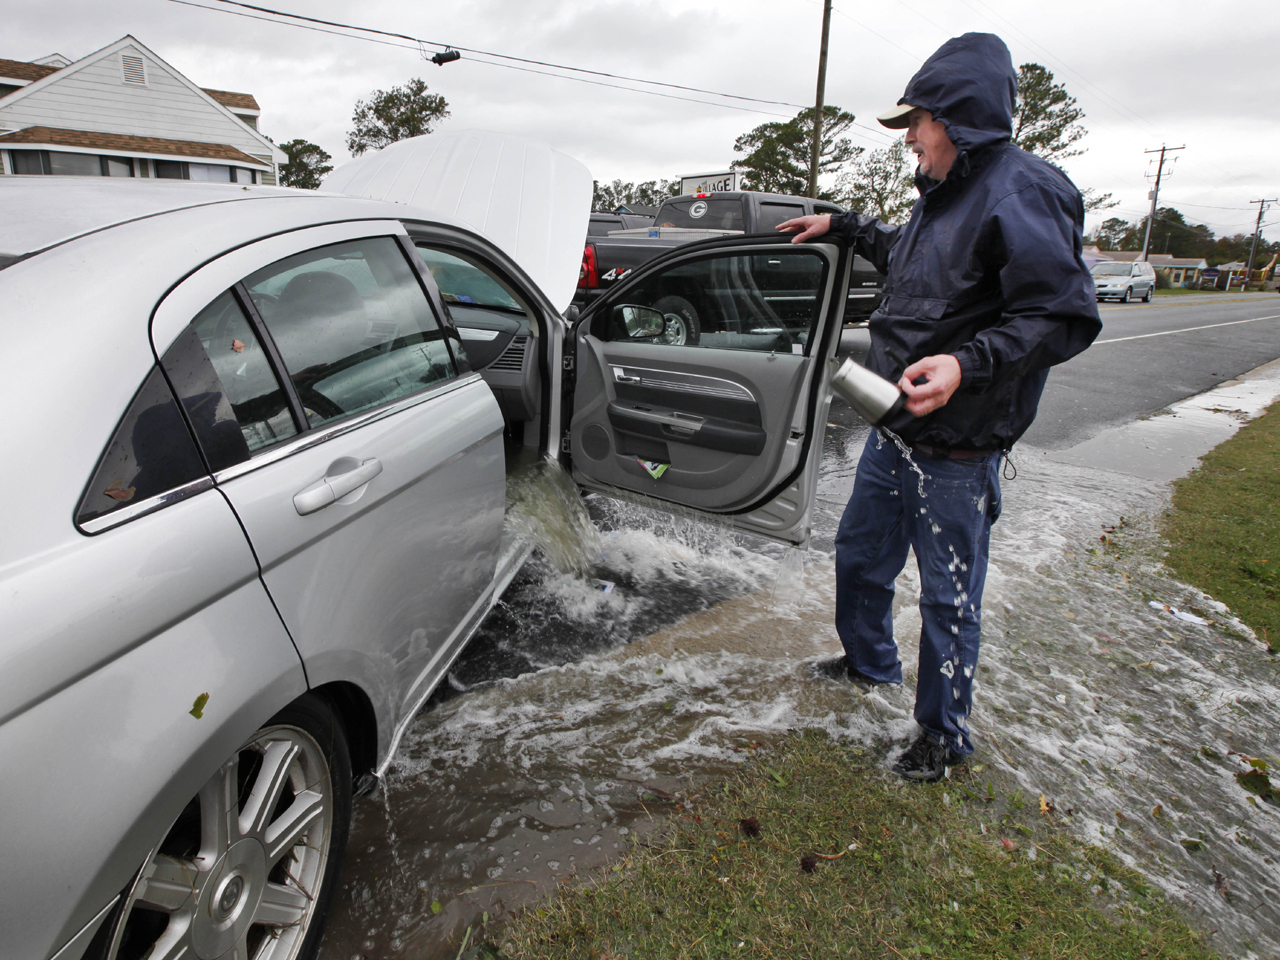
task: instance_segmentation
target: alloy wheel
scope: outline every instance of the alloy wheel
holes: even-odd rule
[[[326,873],[335,809],[333,783],[326,755],[312,735],[296,726],[265,726],[211,777],[145,862],[130,892],[107,955],[112,960],[294,960],[302,951]]]

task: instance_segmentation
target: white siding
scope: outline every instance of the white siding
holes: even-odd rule
[[[127,46],[52,82],[48,86],[0,109],[0,125],[13,129],[35,125],[169,139],[229,144],[251,155],[264,153],[264,144],[236,120],[222,113],[199,93],[191,89],[162,64],[137,47]],[[146,86],[125,83],[121,68],[120,53],[141,56],[146,62]]]

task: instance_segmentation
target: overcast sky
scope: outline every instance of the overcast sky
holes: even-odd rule
[[[1146,213],[1148,149],[1186,144],[1161,191],[1161,201],[1221,235],[1252,232],[1255,199],[1280,196],[1280,25],[1275,0],[1238,0],[1230,5],[1189,1],[1079,0],[1070,4],[1045,0],[837,0],[831,30],[827,101],[857,114],[854,142],[872,149],[889,141],[873,117],[896,102],[913,72],[944,39],[969,31],[997,32],[1010,47],[1015,64],[1032,61],[1046,65],[1085,109],[1086,153],[1063,163],[1078,186],[1113,193],[1120,205],[1103,215],[1135,220]],[[9,6],[0,57],[30,61],[55,51],[75,60],[130,33],[201,86],[254,93],[261,106],[260,128],[278,142],[300,137],[318,143],[342,162],[354,102],[372,91],[421,77],[451,104],[447,127],[486,129],[537,137],[583,160],[598,180],[667,178],[727,168],[735,137],[762,122],[796,113],[794,106],[758,105],[672,90],[666,93],[712,102],[694,103],[494,66],[471,54],[442,68],[424,61],[417,50],[366,42],[158,0],[64,1]],[[357,4],[327,0],[253,0],[263,6],[504,54],[792,104],[813,102],[822,11],[820,0],[736,0],[729,2],[586,0],[370,0]],[[1280,238],[1280,203],[1267,216],[1269,238]]]

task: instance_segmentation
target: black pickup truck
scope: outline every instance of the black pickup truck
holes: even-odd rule
[[[779,223],[808,213],[843,213],[835,204],[809,198],[744,191],[707,194],[696,194],[670,198],[661,205],[652,223],[645,227],[609,230],[606,236],[589,235],[586,239],[578,286],[573,303],[584,308],[632,270],[665,251],[686,243],[728,234],[773,233]],[[864,323],[882,299],[883,277],[862,257],[855,257],[845,313],[845,323]],[[594,222],[592,234],[600,229]]]

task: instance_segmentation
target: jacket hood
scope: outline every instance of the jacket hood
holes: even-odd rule
[[[992,34],[968,33],[949,40],[930,56],[909,82],[899,104],[909,104],[926,110],[945,125],[948,135],[960,153],[972,152],[986,146],[1011,139],[1016,90],[1016,75],[1008,48],[1000,38]]]

